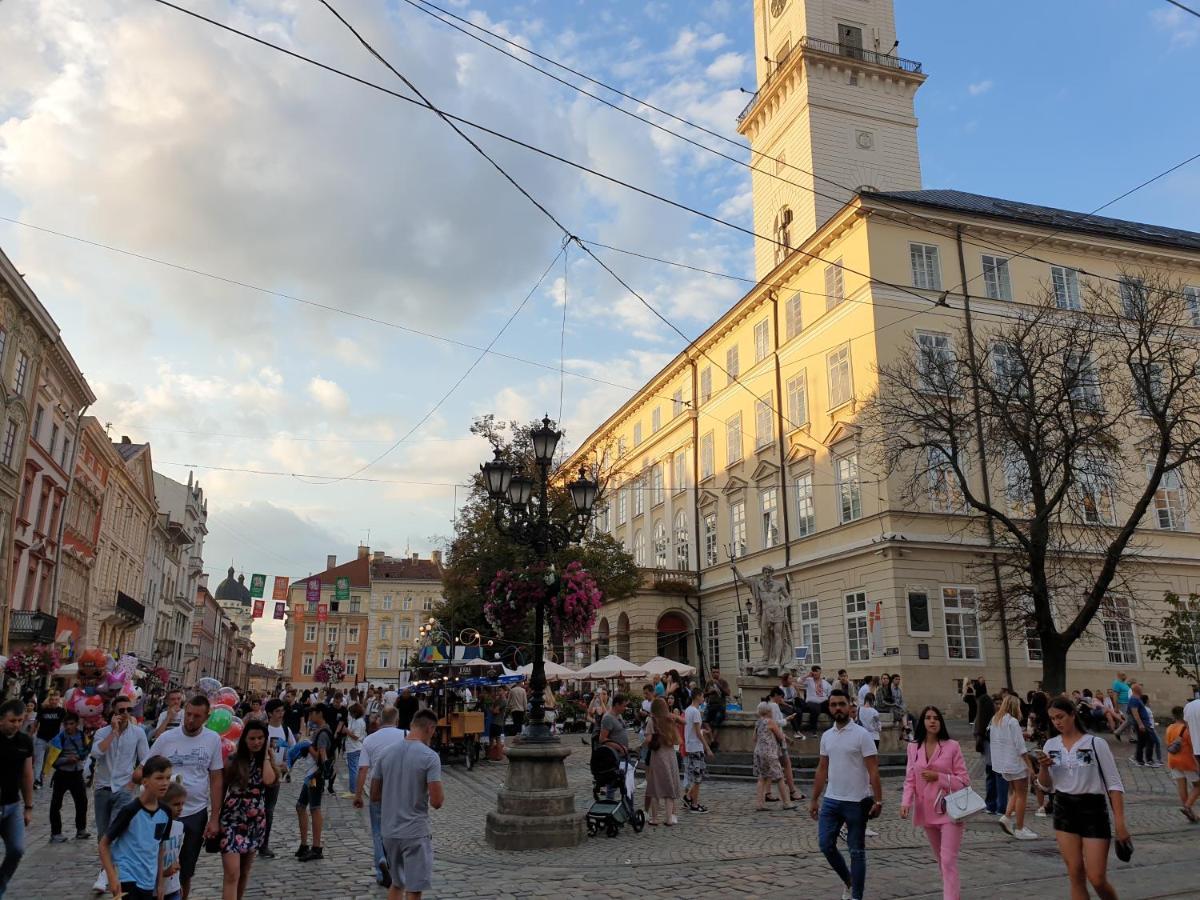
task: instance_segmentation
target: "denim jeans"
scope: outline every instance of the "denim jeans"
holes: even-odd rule
[[[352,794],[356,791],[359,760],[361,751],[345,752],[345,758],[348,770],[349,790]]]
[[[94,791],[95,818],[97,831],[97,840],[103,837],[107,831],[113,815],[134,799],[135,795],[124,790],[112,791],[108,788],[101,787]]]
[[[268,850],[274,817],[274,811],[278,800],[280,789],[280,781],[278,777],[274,784],[265,788],[265,816],[266,822],[264,835],[260,850]]]
[[[379,863],[385,859],[381,830],[381,803],[369,802],[369,814],[371,829],[374,855],[373,866],[376,882],[382,882],[382,870]]]
[[[818,822],[818,838],[821,851],[842,882],[850,884],[852,897],[858,900],[864,897],[866,868],[865,831],[873,799],[867,798],[860,801],[842,801],[826,798],[822,801]],[[847,827],[847,839],[851,860],[849,868],[837,846],[838,835],[843,824]]]
[[[1003,813],[1007,810],[1009,786],[1007,780],[988,765],[985,768],[985,810],[990,813]]]
[[[15,872],[25,851],[25,834],[23,802],[19,801],[0,807],[0,841],[4,842],[5,850],[3,861],[0,865],[0,898],[4,895],[8,884]]]
[[[33,770],[35,783],[39,785],[43,783],[43,771],[47,748],[50,746],[49,741],[34,736],[34,747]]]

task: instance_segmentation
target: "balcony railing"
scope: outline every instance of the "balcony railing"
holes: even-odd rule
[[[915,74],[922,73],[922,63],[868,49],[810,37],[802,37],[797,46],[806,50],[853,59],[870,64]],[[763,90],[768,87],[777,73],[783,69],[786,61],[796,51],[794,47],[788,55],[776,61],[775,68],[770,71],[765,82],[752,96],[737,118],[738,125],[745,119],[756,103]]]
[[[39,643],[49,643],[55,640],[57,632],[57,617],[41,612],[15,610],[11,613],[9,637],[13,641],[29,641]]]
[[[643,567],[639,570],[642,578],[642,589],[660,593],[688,594],[696,593],[698,581],[696,573],[688,570]]]
[[[116,601],[116,609],[125,613],[134,618],[139,622],[144,621],[145,615],[145,608],[143,604],[135,600],[122,592],[118,591]]]

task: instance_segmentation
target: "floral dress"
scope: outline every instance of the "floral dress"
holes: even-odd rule
[[[764,717],[759,717],[756,722],[755,729],[756,737],[753,758],[753,770],[756,777],[768,779],[774,781],[784,778],[781,760],[781,748],[778,740],[769,728],[769,720]]]
[[[220,849],[222,853],[249,853],[257,850],[264,840],[266,828],[265,792],[261,767],[256,763],[251,763],[248,784],[243,788],[230,788],[226,793],[220,815],[221,840]]]

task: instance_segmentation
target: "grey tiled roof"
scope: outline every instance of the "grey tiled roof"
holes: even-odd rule
[[[956,190],[932,189],[916,191],[881,192],[863,192],[863,198],[874,198],[981,215],[1017,222],[1048,227],[1058,231],[1084,233],[1164,246],[1200,251],[1200,233],[1167,227],[1147,224],[985,196]]]

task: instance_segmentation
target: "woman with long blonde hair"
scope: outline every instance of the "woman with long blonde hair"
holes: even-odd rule
[[[646,773],[645,801],[649,810],[649,821],[651,825],[661,824],[658,816],[659,800],[664,801],[664,814],[661,823],[670,826],[677,824],[676,805],[680,795],[680,781],[676,747],[679,741],[678,716],[670,711],[666,700],[662,697],[655,697],[651,703],[650,715],[645,724],[645,738],[650,750]]]
[[[1025,817],[1032,767],[1020,721],[1021,712],[1019,700],[1016,695],[1008,694],[1000,702],[989,726],[992,769],[1008,782],[1008,808],[999,821],[1004,831],[1019,840],[1034,840],[1038,837],[1036,833],[1025,827]]]

